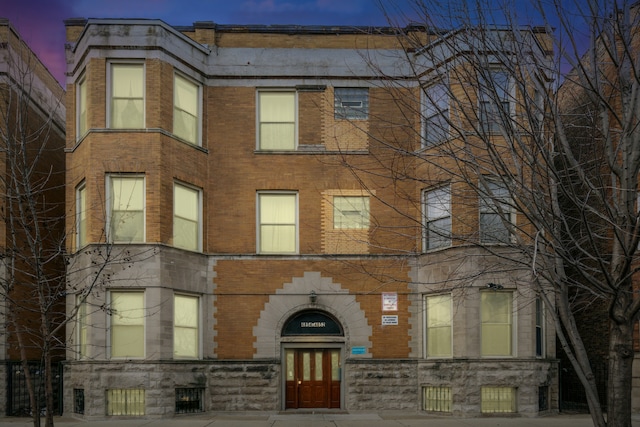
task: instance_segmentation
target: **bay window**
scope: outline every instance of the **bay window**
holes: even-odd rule
[[[509,243],[511,235],[509,228],[509,224],[513,222],[512,204],[508,188],[504,182],[500,181],[488,180],[480,196],[479,204],[480,214],[479,222],[480,232],[480,242],[492,244],[495,243]]]
[[[181,75],[174,74],[174,98],[173,121],[173,133],[180,138],[193,144],[199,144],[199,115],[200,105],[199,86]]]
[[[141,63],[110,63],[110,128],[119,129],[139,129],[144,128],[144,65]]]
[[[452,225],[451,216],[451,193],[449,185],[432,190],[428,190],[423,193],[423,205],[424,220],[423,235],[423,247],[425,251],[450,246],[451,244],[451,230]]]
[[[80,139],[87,131],[87,85],[86,78],[83,76],[77,84],[76,89],[76,104],[77,116],[76,139]]]
[[[506,292],[485,291],[481,293],[481,352],[482,356],[511,356],[513,351],[512,340],[512,319],[513,315],[512,308],[512,293]]]
[[[144,324],[145,326],[144,292],[112,291],[110,294],[110,308],[108,312],[110,316],[110,332],[111,358],[122,358],[128,357],[140,358],[145,356],[145,337]]]
[[[87,244],[87,205],[86,186],[84,182],[76,188],[76,249],[80,249]]]
[[[449,138],[449,104],[450,100],[449,93],[449,87],[447,82],[439,82],[426,88],[423,95],[423,147],[428,147],[439,143]]]
[[[125,243],[144,242],[145,238],[145,192],[144,177],[123,175],[109,175],[108,196],[108,203],[109,215],[108,220],[109,240],[113,242]]]
[[[181,295],[174,295],[174,357],[179,358],[198,358],[199,354],[199,299],[193,296]]]
[[[439,295],[435,296],[426,296],[426,341],[427,357],[450,357],[452,354],[452,302],[451,295]]]
[[[174,246],[185,249],[197,251],[201,248],[200,238],[201,232],[201,226],[200,222],[201,214],[200,191],[185,185],[174,183],[174,207],[173,230],[173,242]]]

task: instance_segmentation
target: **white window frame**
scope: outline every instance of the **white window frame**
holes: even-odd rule
[[[88,243],[87,229],[87,189],[86,182],[82,181],[76,188],[76,228],[76,250],[77,250],[83,247]]]
[[[144,175],[136,174],[107,174],[106,181],[107,208],[106,219],[107,240],[112,243],[142,243],[146,242],[146,179]],[[142,239],[134,241],[116,240],[114,239],[112,227],[113,215],[113,198],[114,196],[112,187],[114,178],[117,179],[140,179],[142,182],[142,214],[143,220],[142,229]]]
[[[453,357],[453,298],[451,294],[438,294],[434,295],[424,295],[424,352],[426,358],[449,358]],[[430,326],[429,321],[430,312],[429,307],[429,301],[438,298],[442,298],[444,297],[448,299],[449,319],[448,325],[446,324]],[[437,329],[439,328],[449,328],[449,342],[450,344],[448,353],[436,354],[431,354],[429,350],[430,343],[429,336],[430,329]]]
[[[449,139],[451,131],[450,126],[450,112],[451,100],[449,83],[448,78],[444,78],[424,88],[422,95],[423,100],[422,105],[422,130],[421,134],[422,148],[428,148],[439,144]],[[443,129],[440,132],[436,131],[429,131],[434,127],[430,124],[440,125],[444,121]],[[432,92],[439,89],[443,90],[441,94],[433,94]],[[441,101],[446,99],[446,108],[442,108]],[[432,134],[440,137],[433,140],[429,140]]]
[[[84,73],[78,80],[76,84],[76,140],[80,140],[88,131],[88,110],[87,105],[88,89],[86,76]],[[83,114],[83,108],[84,110],[84,117]]]
[[[296,89],[284,88],[277,89],[258,89],[256,92],[256,150],[261,151],[295,151],[298,146],[298,124],[299,120],[298,113],[298,95]],[[261,130],[261,98],[262,94],[269,94],[280,93],[284,93],[293,95],[294,122],[292,122],[294,129],[293,134],[293,146],[290,148],[264,148],[262,143]],[[291,123],[291,122],[272,122],[275,123]]]
[[[257,253],[262,254],[299,254],[299,210],[298,205],[299,201],[298,192],[288,191],[261,191],[257,193],[256,204],[256,222],[257,220],[256,226],[257,234],[256,238],[257,244]],[[291,196],[295,197],[295,214],[294,212],[295,223],[295,244],[294,242],[295,249],[294,251],[288,252],[266,251],[262,249],[262,241],[261,236],[262,232],[261,211],[261,198],[264,196]],[[288,225],[286,224],[272,224],[275,225]],[[263,225],[269,225],[268,223]]]
[[[200,359],[202,354],[202,309],[201,298],[197,295],[178,293],[174,293],[173,331],[173,354],[175,359]],[[196,355],[178,355],[176,351],[176,330],[179,328],[188,328],[185,326],[177,325],[176,320],[176,298],[188,298],[196,300],[197,311],[196,318],[196,341],[195,345]]]
[[[511,291],[501,291],[488,290],[480,292],[480,320],[479,324],[480,330],[480,353],[482,358],[495,358],[514,357],[516,354],[516,335],[517,327],[516,322],[515,297],[515,293]],[[510,323],[492,322],[485,322],[483,318],[485,309],[482,302],[482,297],[489,295],[509,295],[511,305],[509,319]],[[488,334],[485,326],[498,325],[509,325],[509,331],[508,337],[509,341],[509,353],[501,353],[489,352],[485,350],[485,344],[484,340],[486,336],[490,335],[495,337],[495,334]]]
[[[506,221],[513,225],[516,223],[516,215],[512,206],[513,202],[508,185],[503,181],[496,179],[486,179],[485,183],[480,183],[478,219],[479,240],[481,244],[507,244],[513,241],[513,236],[510,229],[503,221],[505,218],[500,219],[500,215],[504,214]],[[500,231],[506,232],[506,239],[502,241],[500,237],[490,232],[483,227],[483,216],[497,216],[500,224]],[[505,191],[506,197],[498,197],[496,190]]]
[[[505,119],[513,120],[515,113],[515,85],[512,77],[507,70],[497,67],[492,67],[487,71],[488,75],[479,77],[480,83],[478,97],[478,112],[479,126],[482,131],[491,134],[499,134],[506,123]],[[506,88],[501,88],[495,76],[499,74],[506,75]],[[497,99],[503,94],[504,99]],[[501,105],[498,110],[498,103]]]
[[[333,229],[340,230],[368,230],[370,226],[370,200],[369,196],[333,196]],[[354,208],[353,210],[339,209],[344,203]],[[357,198],[361,201],[360,205],[353,203]],[[345,212],[353,212],[353,214],[345,214]],[[350,216],[354,217],[351,221],[349,220]],[[355,209],[359,207],[363,209]]]
[[[106,108],[107,120],[107,127],[111,129],[123,130],[134,129],[142,129],[146,128],[146,65],[144,61],[113,60],[115,61],[108,61],[107,72],[107,98],[106,96],[107,104]],[[119,66],[138,66],[142,68],[142,127],[114,127],[114,121],[112,116],[113,112],[113,92],[114,88],[113,77],[113,68]],[[140,98],[131,98],[135,100]]]
[[[369,98],[369,87],[334,87],[334,120],[368,120],[369,116],[369,107],[370,103]]]
[[[423,200],[423,227],[422,240],[424,252],[451,247],[452,243],[452,215],[451,211],[452,207],[451,201],[452,195],[450,184],[448,184],[443,186],[423,190],[422,196]],[[429,238],[430,225],[447,218],[449,220],[448,236],[444,236],[445,232],[442,232],[443,236],[437,235],[435,240]],[[441,194],[447,196],[446,203],[437,206],[438,210],[443,207],[448,215],[443,215],[430,217],[429,212],[432,206],[429,200],[431,196],[437,197],[439,202],[442,199]],[[432,244],[432,240],[441,244]]]
[[[173,88],[174,92],[173,97],[173,125],[172,129],[174,134],[180,139],[197,146],[201,146],[202,142],[201,133],[202,135],[202,86],[194,80],[181,73],[176,71],[174,74]],[[196,133],[194,142],[175,133],[176,123],[176,109],[190,115],[191,113],[181,109],[176,105],[176,97],[177,93],[176,86],[178,78],[194,86],[196,90],[196,114],[195,118],[196,122],[196,127],[195,131]]]
[[[146,356],[146,334],[147,330],[146,323],[146,293],[143,289],[137,290],[121,290],[113,289],[108,291],[108,305],[109,309],[107,312],[109,329],[108,330],[108,346],[110,359],[118,360],[125,359],[144,359]],[[124,354],[120,355],[114,355],[114,348],[113,337],[114,329],[113,316],[117,316],[117,308],[114,307],[114,294],[141,294],[143,303],[143,307],[135,309],[141,311],[143,344],[142,342],[142,355],[128,355]]]
[[[194,186],[178,181],[174,181],[173,194],[173,238],[174,246],[183,249],[201,252],[202,250],[203,218],[202,199],[202,190]],[[179,217],[176,213],[176,187],[180,187],[197,193],[197,237],[196,248],[188,248],[181,246],[175,245],[176,237],[176,217]]]

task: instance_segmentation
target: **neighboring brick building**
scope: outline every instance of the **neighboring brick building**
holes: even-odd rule
[[[30,404],[26,392],[22,361],[38,365],[33,370],[39,377],[32,380],[41,385],[44,359],[51,356],[54,362],[64,359],[64,329],[46,338],[41,313],[46,310],[46,318],[53,325],[60,325],[65,314],[64,295],[65,288],[63,256],[64,228],[64,171],[65,121],[64,90],[31,50],[8,20],[0,17],[0,210],[0,413],[11,415],[28,413]],[[34,211],[26,213],[22,210],[30,203]]]
[[[425,191],[420,182],[354,174],[354,170],[386,167],[380,160],[390,161],[384,142],[418,148],[421,123],[395,101],[396,97],[420,99],[418,85],[398,85],[392,97],[379,74],[404,76],[403,46],[392,28],[379,28],[216,25],[205,21],[179,28],[154,20],[67,20],[67,229],[74,268],[67,301],[70,308],[80,301],[80,318],[66,330],[73,343],[65,370],[65,410],[99,418],[108,415],[170,416],[179,412],[251,410],[277,411],[291,408],[430,411],[474,416],[481,413],[514,412],[529,416],[558,408],[554,331],[526,278],[518,278],[507,268],[482,275],[489,265],[505,261],[446,238],[422,233],[421,208],[398,194],[423,194],[467,214],[467,220],[448,226],[478,228],[478,207],[456,206],[458,192],[437,187]],[[429,33],[420,27],[406,27],[406,36],[428,41]],[[87,290],[95,275],[105,274],[103,282]],[[97,271],[107,253],[112,260],[101,273]],[[429,223],[441,231],[444,223]]]

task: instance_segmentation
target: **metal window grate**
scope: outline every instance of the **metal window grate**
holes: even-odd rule
[[[111,389],[106,391],[107,399],[107,415],[116,416],[120,415],[137,416],[145,415],[145,389]]]
[[[512,413],[516,412],[515,401],[515,389],[510,387],[481,387],[481,413]]]
[[[451,412],[451,391],[450,387],[434,386],[423,387],[423,408],[425,411],[440,412]]]
[[[31,416],[33,412],[31,408],[24,369],[22,362],[10,361],[6,363],[7,374],[6,383],[7,396],[6,403],[6,416]],[[36,403],[40,413],[44,414],[46,405],[44,394],[44,389],[45,381],[43,368],[39,362],[28,362],[29,370],[35,391]],[[62,363],[52,363],[51,369],[53,374],[52,379],[54,406],[54,414],[58,415],[62,414],[63,400],[63,386]]]
[[[175,403],[175,414],[191,413],[204,412],[203,403],[203,399],[204,389],[200,388],[177,388],[175,391],[176,396]]]
[[[74,413],[80,414],[84,414],[84,389],[75,389],[73,390],[74,400]]]

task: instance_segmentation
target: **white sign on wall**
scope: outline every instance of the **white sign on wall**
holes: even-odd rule
[[[385,292],[382,295],[382,311],[398,311],[398,297],[397,293]]]
[[[382,323],[381,321],[382,326],[394,325],[398,325],[398,316],[396,315],[383,315],[382,318]]]

